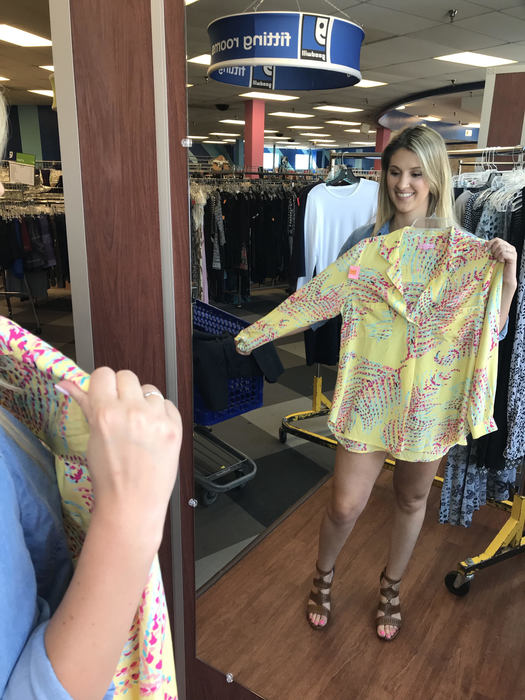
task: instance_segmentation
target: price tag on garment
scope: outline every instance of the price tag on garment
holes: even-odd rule
[[[351,265],[349,268],[348,277],[350,279],[358,279],[360,274],[360,266],[355,265]]]

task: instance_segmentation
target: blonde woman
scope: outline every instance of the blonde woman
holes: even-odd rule
[[[177,409],[152,385],[141,386],[133,372],[99,368],[93,373],[87,394],[70,381],[62,381],[56,386],[78,402],[90,425],[88,460],[95,500],[91,523],[74,573],[62,524],[61,505],[52,455],[28,430],[4,409],[0,409],[0,686],[0,696],[6,700],[88,700],[114,697],[113,677],[154,558],[160,544],[168,502],[177,473],[181,436],[181,421]],[[0,95],[0,154],[5,148],[7,123],[5,103]],[[12,391],[2,378],[2,360],[0,356],[0,391]]]
[[[344,265],[345,254],[374,236],[386,236],[433,214],[452,223],[452,190],[450,170],[444,141],[436,131],[424,126],[414,126],[394,135],[382,156],[382,168],[376,224],[359,228],[351,234],[336,263],[324,272],[327,277],[331,268],[346,281],[346,277],[357,279],[361,272],[358,265]],[[316,567],[317,571],[307,605],[307,621],[315,630],[324,630],[330,620],[331,592],[336,559],[368,501],[373,486],[382,469],[388,451],[349,441],[337,445],[331,496],[321,523]],[[401,580],[410,559],[423,523],[428,495],[441,458],[424,461],[398,459],[393,477],[394,510],[390,532],[390,548],[386,564],[380,576],[380,599],[376,619],[376,633],[381,640],[392,641],[401,629],[399,590]],[[331,292],[323,296],[320,281],[315,277],[304,290],[300,290],[269,315],[241,333],[236,339],[238,351],[245,354],[267,340],[305,329],[290,326],[299,325],[301,302],[309,296],[311,316],[328,318],[338,312],[319,308],[324,304],[329,307],[332,299],[338,296],[337,285],[331,286]],[[499,330],[504,332],[510,306],[516,287],[516,250],[500,238],[485,244],[476,239],[477,250],[486,245],[484,256],[504,263],[501,297]],[[427,251],[435,244],[427,241],[424,255],[434,264]],[[285,321],[279,310],[286,305],[288,315]],[[383,291],[389,283],[388,274],[382,278]],[[470,234],[460,233],[461,240],[469,239]],[[340,359],[338,385],[343,370]],[[392,311],[387,308],[384,312],[390,319]],[[340,393],[344,394],[346,386],[340,386]],[[290,331],[284,331],[289,322]]]

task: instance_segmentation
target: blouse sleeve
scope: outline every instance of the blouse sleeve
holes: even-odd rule
[[[468,414],[468,422],[473,438],[477,438],[487,433],[497,429],[493,416],[494,403],[497,379],[498,363],[499,322],[503,267],[503,263],[496,263],[494,267],[480,339],[476,355],[471,387]]]
[[[343,303],[351,293],[353,272],[358,264],[363,248],[363,244],[358,244],[337,260],[268,314],[239,333],[236,338],[239,349],[243,352],[249,352],[262,345],[294,331],[307,327],[318,321],[327,320],[336,316],[340,313]]]

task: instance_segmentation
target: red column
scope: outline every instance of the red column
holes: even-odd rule
[[[385,127],[378,126],[376,132],[376,152],[382,153],[385,148],[388,144],[390,140],[391,130]],[[374,170],[381,170],[381,160],[377,158],[374,162]]]
[[[246,171],[257,171],[259,167],[263,167],[264,145],[264,130],[265,102],[258,99],[245,102],[245,132],[244,167]]]

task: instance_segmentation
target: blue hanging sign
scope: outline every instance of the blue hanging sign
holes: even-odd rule
[[[353,22],[330,16],[298,12],[254,12],[227,16],[215,20],[208,27],[211,49],[211,63],[207,74],[216,81],[246,87],[273,90],[315,90],[348,87],[362,80],[359,66],[360,50],[364,35],[362,28]]]

